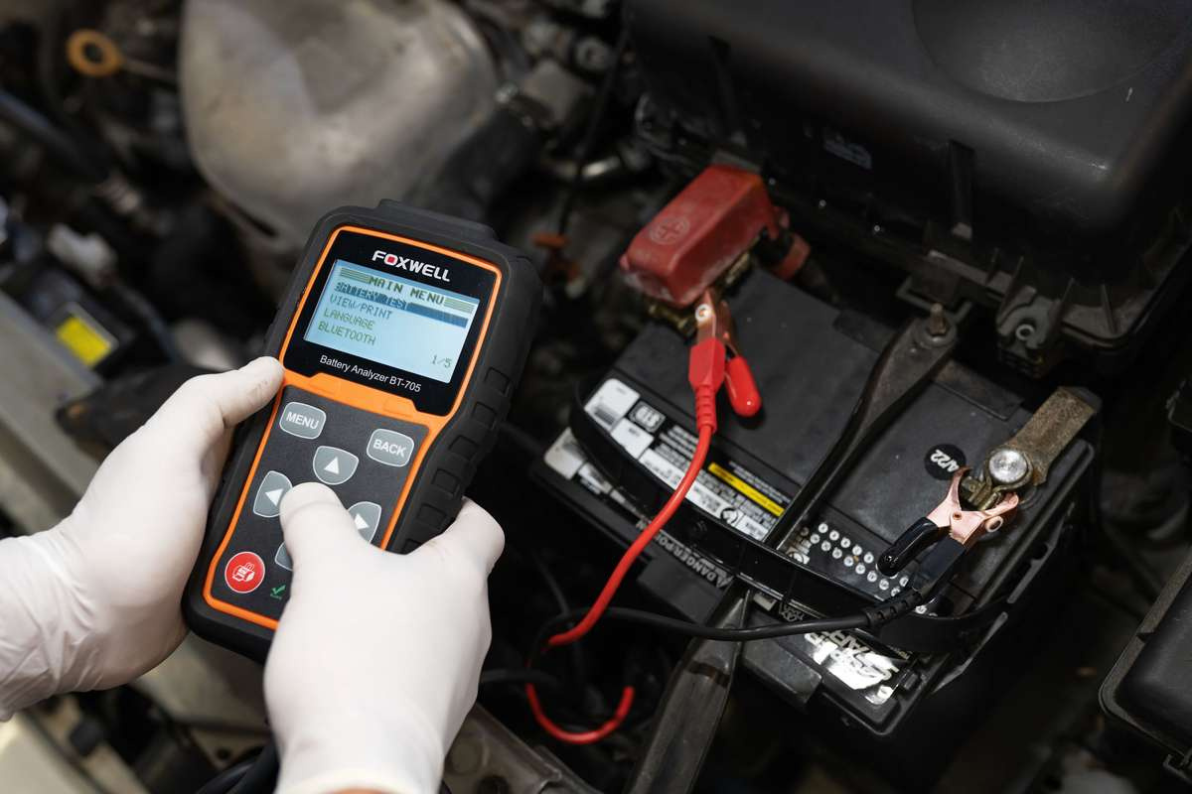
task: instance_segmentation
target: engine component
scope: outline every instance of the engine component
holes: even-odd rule
[[[1166,766],[1191,781],[1191,683],[1192,623],[1191,564],[1190,556],[1168,583],[1107,678],[1100,692],[1100,703],[1107,713],[1128,725],[1167,751]]]
[[[592,790],[551,754],[541,749],[534,749],[518,738],[481,707],[476,706],[471,711],[447,755],[444,779],[451,792],[458,793],[565,794],[570,793],[588,793]]]
[[[492,205],[512,183],[533,165],[547,140],[558,133],[576,117],[590,91],[588,86],[555,62],[549,59],[540,61],[517,85],[509,87],[488,119],[454,149],[440,169],[426,175],[416,190],[415,201],[422,207],[458,217],[479,221],[485,220]]]
[[[75,69],[85,76],[97,78],[109,77],[123,70],[133,74],[170,85],[175,81],[174,73],[157,65],[126,56],[112,40],[99,31],[88,29],[82,29],[73,33],[68,39],[66,44],[68,60]]]
[[[734,4],[701,1],[683,8],[665,0],[632,0],[624,9],[654,108],[643,115],[671,135],[658,140],[729,149],[772,167],[776,197],[807,235],[869,253],[912,274],[903,295],[919,305],[975,301],[997,309],[996,330],[1004,357],[1032,373],[1043,374],[1063,355],[1065,342],[1116,360],[1172,296],[1172,279],[1181,280],[1178,263],[1190,246],[1185,182],[1169,158],[1183,153],[1190,94],[1190,3],[1174,0],[1157,3],[1152,13],[1138,2],[1004,3],[916,0],[912,3],[879,2],[850,15],[837,0],[799,5],[782,1],[760,3],[752,15]]]
[[[31,719],[19,714],[5,725],[4,736],[4,746],[0,751],[0,772],[9,777],[4,786],[6,793],[83,793],[94,789],[94,785],[76,772],[39,727]]]
[[[341,205],[373,206],[384,197],[403,197],[425,173],[437,170],[458,143],[484,121],[493,106],[498,81],[484,42],[460,8],[442,0],[329,2],[310,0],[282,5],[266,0],[208,0],[185,5],[180,59],[180,81],[189,140],[197,165],[208,181],[253,218],[270,227],[285,243],[298,250],[322,212]]]
[[[610,65],[615,54],[608,44],[596,36],[583,34],[571,27],[557,23],[550,18],[541,17],[531,20],[522,32],[522,44],[534,56],[549,56],[561,63],[570,65],[584,72],[598,74],[603,73]]]
[[[124,376],[110,380],[86,395],[70,400],[58,410],[57,418],[64,431],[80,445],[96,453],[100,459],[134,432],[187,380],[209,370],[182,363],[173,363],[155,370]]]
[[[693,639],[671,678],[656,716],[655,725],[635,772],[629,791],[634,794],[691,792],[706,758],[727,706],[729,696],[745,645],[741,642]],[[744,627],[750,601],[743,593],[728,600],[729,609],[710,621],[725,627]],[[679,736],[680,730],[689,730],[689,736]]]
[[[134,339],[134,332],[93,298],[90,292],[65,271],[47,268],[32,277],[30,282],[18,295],[20,300],[31,312],[79,362],[89,368],[102,371],[126,350]]]
[[[0,373],[10,377],[0,382],[0,507],[27,532],[47,529],[69,513],[91,479],[99,463],[83,451],[58,427],[53,410],[65,399],[81,395],[98,387],[101,381],[70,354],[44,328],[5,294],[0,292],[0,341],[7,343],[0,351]]]

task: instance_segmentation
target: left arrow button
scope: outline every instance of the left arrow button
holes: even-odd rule
[[[268,471],[263,478],[256,493],[253,505],[253,513],[259,516],[270,518],[278,517],[280,513],[280,503],[283,497],[292,487],[292,483],[288,477],[277,471]]]

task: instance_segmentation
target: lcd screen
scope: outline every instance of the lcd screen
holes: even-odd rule
[[[339,259],[335,262],[304,336],[308,342],[446,383],[452,378],[479,305],[479,299],[401,278]]]

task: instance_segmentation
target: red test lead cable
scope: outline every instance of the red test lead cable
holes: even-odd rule
[[[691,462],[685,474],[666,503],[626,551],[586,615],[570,629],[552,636],[547,642],[543,651],[573,643],[585,636],[601,618],[626,575],[639,556],[680,507],[703,467],[716,427],[716,395],[724,380],[726,365],[726,344],[720,330],[716,303],[707,291],[704,300],[696,309],[698,338],[689,355],[689,381],[694,391],[697,441]],[[556,724],[544,713],[533,684],[526,684],[526,692],[535,720],[551,735],[563,742],[573,744],[588,744],[600,741],[618,728],[630,710],[634,697],[634,687],[626,686],[613,717],[596,729],[584,732],[567,731]]]

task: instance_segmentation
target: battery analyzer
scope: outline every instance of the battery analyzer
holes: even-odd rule
[[[322,218],[309,240],[267,338],[266,353],[279,357],[285,371],[277,399],[240,428],[234,450],[213,505],[201,553],[188,585],[184,605],[187,622],[200,635],[239,652],[263,659],[289,593],[293,570],[279,523],[280,503],[294,485],[317,480],[331,487],[347,509],[363,539],[382,549],[404,553],[443,531],[455,519],[465,486],[492,445],[511,398],[529,348],[540,295],[539,279],[524,255],[499,243],[489,227],[384,201],[377,209],[341,208]]]

